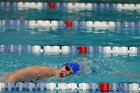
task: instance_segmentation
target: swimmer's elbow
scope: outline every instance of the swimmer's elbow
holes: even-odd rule
[[[16,80],[14,79],[9,78],[11,79],[5,79],[5,83],[16,83]]]
[[[5,79],[5,83],[16,83],[16,78],[14,76],[14,74],[13,76],[10,72],[7,77]]]

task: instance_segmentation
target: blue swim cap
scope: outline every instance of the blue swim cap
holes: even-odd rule
[[[73,71],[75,73],[80,70],[80,65],[78,63],[70,62],[66,62],[68,63],[64,64],[64,66],[69,66]]]

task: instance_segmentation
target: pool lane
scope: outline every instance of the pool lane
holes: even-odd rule
[[[76,45],[87,45],[104,46],[139,46],[140,44],[140,39],[139,37],[140,33],[136,31],[137,32],[133,32],[131,29],[132,32],[129,32],[129,30],[113,31],[103,30],[104,31],[98,30],[100,31],[84,32],[78,32],[81,30],[75,30],[71,28],[67,29],[55,30],[44,31],[32,30],[16,30],[18,31],[13,30],[9,30],[4,32],[0,32],[0,44],[3,45],[39,45],[69,45],[67,46]]]
[[[73,61],[77,62],[81,65],[81,69],[78,74],[72,75],[70,76],[60,80],[59,78],[54,78],[46,79],[46,82],[53,82],[57,83],[64,82],[68,83],[69,82],[73,82],[78,83],[85,82],[89,83],[94,82],[105,82],[103,81],[110,82],[139,82],[139,77],[137,76],[132,76],[122,75],[122,73],[125,74],[133,74],[131,73],[139,74],[139,69],[140,71],[139,64],[139,55],[135,56],[119,55],[120,56],[114,55],[110,56],[105,54],[96,54],[78,55],[46,55],[42,54],[40,55],[36,55],[29,53],[0,53],[0,61],[1,65],[0,72],[4,72],[15,71],[15,70],[29,66],[37,65],[46,66],[51,66],[55,68],[57,68],[61,66],[66,62],[69,61]],[[117,75],[115,74],[115,75],[112,73],[118,73]],[[77,79],[75,82],[75,78]]]
[[[51,19],[56,20],[82,20],[95,21],[99,20],[97,21],[135,21],[140,20],[140,12],[138,11],[127,11],[129,10],[121,11],[107,10],[103,11],[105,10],[101,10],[95,11],[96,10],[91,11],[87,10],[80,11],[68,10],[40,10],[30,9],[28,10],[0,10],[1,14],[0,12],[0,20],[24,20],[22,19],[27,20],[53,20]]]

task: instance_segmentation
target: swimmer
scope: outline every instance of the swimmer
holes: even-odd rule
[[[47,78],[54,77],[54,76],[62,78],[74,73],[76,73],[78,70],[79,72],[80,66],[78,63],[71,62],[69,62],[63,65],[63,66],[57,69],[51,68],[53,67],[43,66],[33,66],[25,68],[12,72],[7,75],[5,79],[5,83],[12,83],[23,82],[32,80],[36,80],[44,78]]]

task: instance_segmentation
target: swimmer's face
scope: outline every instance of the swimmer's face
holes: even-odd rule
[[[64,66],[59,69],[60,70],[59,75],[59,77],[63,78],[64,77],[69,76],[67,75],[73,74],[73,73],[72,69],[68,66]]]

